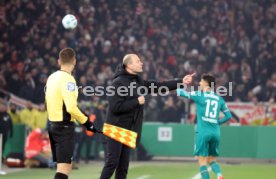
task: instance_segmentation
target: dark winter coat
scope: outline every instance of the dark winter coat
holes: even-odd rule
[[[107,95],[108,100],[109,104],[107,118],[106,122],[113,125],[132,130],[138,133],[138,142],[140,139],[142,129],[143,111],[143,105],[139,105],[138,98],[139,97],[137,89],[142,86],[145,88],[141,91],[144,95],[146,90],[150,93],[150,85],[153,84],[157,87],[154,92],[156,93],[158,90],[161,87],[166,87],[170,90],[175,90],[177,87],[177,83],[182,84],[182,80],[180,79],[173,80],[161,82],[152,81],[148,81],[144,80],[138,75],[129,74],[123,67],[119,67],[116,72],[111,85],[115,91],[115,95]],[[135,83],[136,88],[133,90],[133,94],[129,93],[123,96],[118,94],[116,91],[121,86],[129,87],[132,82],[136,82]]]

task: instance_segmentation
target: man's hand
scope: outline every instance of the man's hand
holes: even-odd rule
[[[145,97],[143,96],[139,96],[138,99],[139,105],[143,105],[145,102]]]
[[[87,130],[95,133],[104,133],[102,131],[96,128],[93,122],[92,122],[88,119],[83,125],[85,126]]]
[[[184,76],[183,80],[183,84],[186,84],[187,85],[191,83],[193,79],[193,77],[197,74],[195,73],[192,74]]]

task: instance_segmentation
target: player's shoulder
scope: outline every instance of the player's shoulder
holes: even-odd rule
[[[52,79],[58,76],[58,71],[54,72],[53,73],[49,75],[48,79]]]
[[[67,72],[59,70],[60,71],[57,71],[59,76],[60,76],[62,80],[65,80],[62,82],[74,82],[75,84],[75,79],[72,75]]]
[[[60,83],[69,82],[71,82],[76,83],[74,77],[68,73],[64,71],[59,70],[53,73],[48,77],[48,81],[60,81]]]
[[[203,92],[199,90],[195,91],[191,91],[190,94],[192,96],[201,96]]]
[[[208,92],[203,92],[204,96],[204,97],[211,98],[216,100],[220,100],[220,98],[218,94],[217,94],[213,91],[206,91]]]
[[[52,83],[54,83],[54,81],[58,80],[59,76],[58,78],[59,75],[57,70],[56,72],[55,72],[50,75],[49,76],[47,80],[47,84]]]

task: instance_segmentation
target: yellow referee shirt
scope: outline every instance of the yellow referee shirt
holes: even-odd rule
[[[56,71],[56,72],[50,75],[47,81],[46,86],[46,101],[48,116],[48,117],[51,122],[70,121],[74,122],[73,121],[77,120],[82,124],[86,122],[87,118],[79,109],[77,106],[78,89],[76,85],[76,81],[72,75],[64,71]]]

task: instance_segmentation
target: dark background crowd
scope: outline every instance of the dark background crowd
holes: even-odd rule
[[[32,102],[38,104],[44,103],[44,88],[48,75],[58,69],[57,63],[58,53],[63,47],[73,47],[77,53],[77,66],[74,74],[79,86],[94,86],[102,85],[107,86],[110,82],[117,65],[121,63],[123,56],[127,53],[138,53],[143,60],[144,70],[142,77],[146,79],[163,80],[182,77],[186,74],[194,72],[198,74],[196,81],[202,73],[211,73],[217,77],[218,85],[229,86],[229,82],[232,82],[233,95],[225,97],[226,101],[259,102],[267,101],[275,102],[276,92],[276,2],[272,0],[163,0],[83,0],[76,1],[66,0],[54,1],[50,0],[0,0],[0,88],[8,91]],[[179,122],[183,116],[185,106],[183,101],[174,94],[164,97],[147,97],[145,113],[145,120]],[[102,117],[105,107],[105,97],[79,95],[79,100],[88,106],[92,104]],[[62,17],[68,13],[76,15],[79,24],[75,30],[65,30],[61,23]]]

